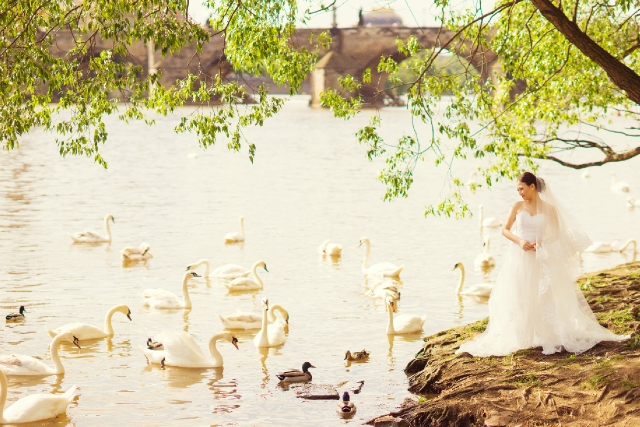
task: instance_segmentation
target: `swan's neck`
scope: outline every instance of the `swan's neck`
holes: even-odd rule
[[[635,239],[629,239],[619,250],[620,252],[624,252],[627,248],[629,245],[633,245],[633,251],[636,252],[637,250],[637,243]]]
[[[366,249],[365,256],[363,263],[363,269],[368,269],[369,267],[369,261],[371,246],[369,241],[367,240],[365,240]]]
[[[487,239],[485,246],[484,251],[485,254],[489,254],[490,250],[490,239]]]
[[[104,224],[105,222],[105,226],[106,240],[110,242],[111,242],[111,235],[109,222],[109,218],[107,217],[105,217]]]
[[[240,232],[242,236],[243,237],[244,237],[244,233],[243,218],[242,216],[239,221],[240,227]]]
[[[256,262],[252,268],[252,274],[253,280],[259,284],[261,288],[262,286],[263,288],[263,283],[257,273],[258,264]]]
[[[5,375],[4,372],[0,371],[0,421],[4,421],[4,416],[3,416],[7,395],[7,380]]]
[[[112,307],[107,313],[105,317],[104,326],[104,332],[108,335],[113,335],[114,331],[112,325],[112,318],[115,312],[118,311],[118,307]]]
[[[221,332],[214,335],[210,338],[209,345],[209,350],[213,360],[214,364],[218,366],[223,366],[223,359],[221,354],[217,348],[217,341],[226,337],[226,332]]]
[[[188,283],[191,276],[187,274],[184,278],[183,281],[182,286],[182,290],[184,302],[183,307],[186,308],[191,308],[192,304],[190,298],[188,288]]]
[[[268,310],[263,309],[262,324],[260,334],[261,332],[260,346],[263,347],[268,347],[269,345],[268,332],[268,323],[267,319],[268,315]]]
[[[60,342],[63,338],[62,334],[58,334],[57,336],[53,338],[50,345],[51,359],[55,369],[55,374],[60,374],[64,373],[64,368],[61,361],[58,353],[58,349]]]
[[[479,223],[481,229],[483,225],[483,208],[480,208],[479,211]]]
[[[389,314],[389,317],[387,329],[387,334],[394,334],[395,332],[393,318],[393,311],[390,305],[388,303],[387,305],[387,310]]]
[[[211,272],[211,265],[210,261],[206,259],[203,259],[199,261],[192,266],[192,269],[194,269],[204,264],[206,267],[205,275],[208,276]]]
[[[457,294],[459,294],[462,290],[465,278],[465,272],[464,267],[460,266],[458,267],[460,270],[460,276],[458,285],[456,291]]]
[[[285,311],[283,307],[279,305],[276,305],[278,304],[270,306],[270,307],[267,314],[268,314],[268,322],[271,323],[275,322],[277,319],[275,315],[275,311],[278,311],[286,322]]]

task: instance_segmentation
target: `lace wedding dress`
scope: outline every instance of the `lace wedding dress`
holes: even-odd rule
[[[573,233],[569,223],[570,218],[565,218],[555,206],[543,202],[535,217],[525,211],[518,213],[512,231],[518,236],[530,242],[536,242],[538,249],[534,251],[524,251],[514,242],[509,248],[489,301],[490,319],[486,331],[474,339],[461,345],[456,353],[467,352],[475,356],[504,356],[521,349],[542,347],[544,354],[550,354],[564,350],[574,353],[582,353],[602,341],[621,341],[630,337],[616,335],[599,324],[574,279],[578,271],[576,249],[585,247],[589,242],[587,236],[577,232]]]

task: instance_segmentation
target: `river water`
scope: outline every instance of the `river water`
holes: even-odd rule
[[[50,364],[46,329],[77,320],[102,326],[107,309],[123,303],[131,308],[133,322],[116,313],[113,339],[81,342],[82,350],[61,346],[65,376],[9,378],[9,401],[33,393],[59,392],[74,384],[80,386],[80,397],[63,416],[45,425],[108,426],[120,425],[329,426],[360,423],[395,408],[409,395],[403,368],[421,346],[421,337],[487,316],[487,303],[454,296],[459,274],[451,269],[458,260],[466,263],[468,284],[494,280],[508,242],[496,230],[488,232],[498,267],[487,274],[473,270],[473,259],[483,250],[477,217],[461,220],[422,217],[425,206],[447,190],[442,171],[423,164],[409,199],[382,203],[383,186],[375,179],[381,163],[366,161],[364,148],[355,143],[354,132],[368,121],[369,111],[347,123],[332,117],[330,112],[309,110],[306,96],[290,100],[283,112],[260,128],[248,130],[245,136],[259,147],[254,165],[245,153],[229,153],[223,144],[205,152],[197,147],[195,136],[173,134],[179,115],[161,119],[153,128],[140,123],[125,125],[109,118],[110,141],[101,149],[110,166],[107,171],[85,158],[59,158],[52,135],[35,131],[23,139],[19,150],[0,153],[0,307],[6,314],[24,304],[28,310],[26,322],[3,325],[0,354],[18,353],[41,356]],[[231,314],[237,309],[259,313],[263,296],[290,311],[290,330],[284,346],[259,352],[252,343],[253,333],[238,333],[240,350],[223,341],[217,344],[224,358],[224,369],[198,370],[149,366],[140,348],[148,338],[163,330],[187,330],[205,350],[209,337],[223,328],[216,314]],[[593,240],[609,241],[640,237],[640,209],[625,209],[626,196],[610,192],[610,170],[631,184],[631,194],[640,200],[640,159],[592,170],[590,179],[581,179],[580,172],[547,164],[541,169]],[[262,273],[264,291],[232,295],[219,283],[196,279],[189,284],[194,306],[191,310],[154,310],[142,307],[139,293],[148,288],[162,288],[179,294],[184,267],[204,257],[214,264],[237,263],[249,268],[255,261],[265,260],[270,273]],[[403,266],[399,313],[427,315],[423,334],[390,337],[385,332],[388,317],[383,304],[367,296],[361,268],[364,251],[357,243],[365,235],[372,240],[372,262],[389,261]],[[278,386],[275,372],[300,367],[305,360],[314,364],[314,383],[327,384],[365,380],[361,394],[351,396],[359,409],[353,421],[340,420],[335,412],[336,401],[304,401]],[[504,183],[468,196],[473,209],[482,202],[486,215],[503,219],[517,196],[514,183]],[[111,245],[73,245],[69,233],[89,229],[102,232],[104,215],[109,212],[115,216]],[[410,116],[404,108],[382,110],[384,135],[397,137],[410,128]],[[145,264],[123,267],[119,250],[146,241],[155,257]],[[590,272],[631,260],[631,255],[583,255],[583,269]],[[337,261],[324,259],[315,252],[325,238],[343,244],[343,256]],[[238,229],[238,216],[245,216],[246,243],[225,246],[222,236]],[[345,366],[344,353],[365,348],[372,353],[369,363]],[[452,169],[465,179],[473,164],[456,163]]]

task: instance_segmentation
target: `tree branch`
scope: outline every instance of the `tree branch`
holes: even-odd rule
[[[604,159],[598,161],[582,163],[570,163],[553,156],[544,156],[534,157],[536,158],[553,161],[560,164],[560,165],[574,169],[580,169],[597,166],[601,166],[608,163],[625,161],[640,155],[640,147],[637,147],[620,153],[612,152],[610,154],[606,155]],[[519,153],[518,156],[524,156],[524,154]]]

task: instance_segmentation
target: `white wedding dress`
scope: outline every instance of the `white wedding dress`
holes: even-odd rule
[[[629,337],[616,335],[599,324],[574,279],[577,269],[575,246],[567,243],[572,240],[588,240],[587,236],[567,236],[567,230],[557,231],[564,225],[554,210],[532,216],[526,211],[518,212],[512,231],[518,236],[530,242],[537,242],[538,251],[525,251],[515,242],[509,247],[501,270],[498,276],[489,301],[490,319],[486,331],[471,341],[462,344],[456,353],[468,352],[474,356],[504,356],[521,349],[542,347],[543,354],[551,354],[564,350],[578,354],[588,350],[601,341],[622,341]],[[580,247],[587,243],[581,242]]]

